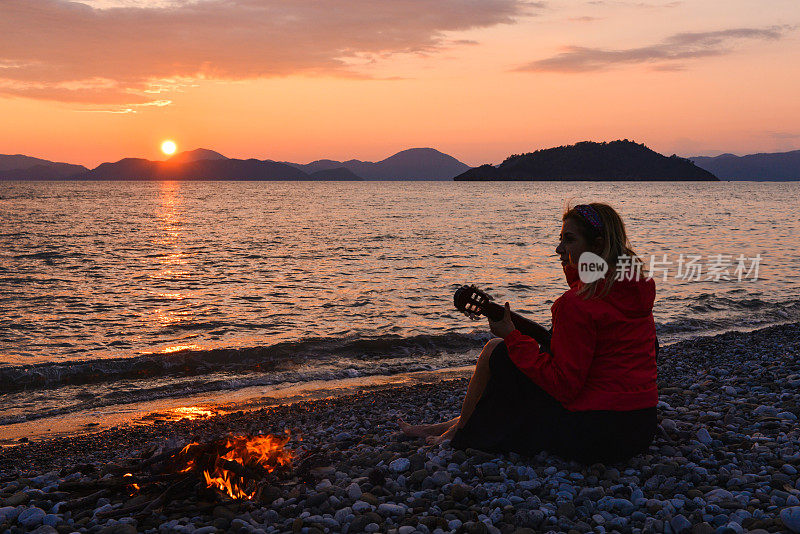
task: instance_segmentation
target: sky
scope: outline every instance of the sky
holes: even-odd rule
[[[320,158],[376,161],[411,147],[433,147],[471,165],[501,162],[506,156],[586,140],[631,139],[662,153],[686,156],[785,151],[800,148],[800,7],[798,0],[572,1],[472,0],[1,0],[0,5],[0,154],[22,154],[90,166],[127,157],[165,159],[159,148],[164,139],[174,140],[179,151],[207,147],[229,156],[305,163]]]

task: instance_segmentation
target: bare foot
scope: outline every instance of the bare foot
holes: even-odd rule
[[[440,435],[436,436],[428,436],[426,439],[426,443],[433,445],[438,445],[444,442],[452,439],[457,429],[457,424],[452,424],[445,432]]]
[[[457,421],[457,419],[442,423],[432,424],[411,425],[402,419],[398,419],[398,424],[401,430],[405,435],[426,438],[432,436],[437,436],[453,425],[453,421]]]
[[[430,430],[431,425],[427,424],[411,425],[402,419],[398,419],[398,424],[402,432],[406,435],[416,437],[420,437],[424,438],[431,435]]]

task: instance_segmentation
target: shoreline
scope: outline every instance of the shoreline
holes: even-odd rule
[[[659,362],[659,416],[661,429],[648,453],[619,466],[582,466],[544,453],[532,458],[458,451],[399,436],[395,420],[402,416],[412,423],[449,419],[457,414],[467,381],[464,377],[443,382],[394,386],[328,399],[313,400],[193,420],[183,419],[30,443],[0,449],[0,532],[17,524],[5,507],[43,510],[58,532],[93,531],[126,524],[140,531],[190,531],[199,527],[229,528],[238,520],[252,531],[275,532],[361,531],[432,532],[513,532],[520,527],[538,530],[703,533],[800,531],[800,434],[797,423],[800,406],[800,322],[745,332],[730,332],[683,341],[662,347]],[[231,518],[167,507],[148,518],[100,519],[94,514],[79,519],[52,510],[57,503],[45,497],[59,488],[70,467],[95,463],[98,468],[133,457],[147,448],[234,433],[282,433],[285,428],[302,439],[302,448],[327,450],[330,468],[315,480],[267,505],[248,503],[230,505]],[[102,506],[122,504],[112,499]]]
[[[0,448],[14,446],[19,443],[56,439],[101,431],[122,429],[151,424],[157,421],[169,422],[184,419],[202,419],[241,411],[248,412],[271,407],[351,395],[360,391],[401,387],[405,385],[431,383],[456,377],[470,376],[472,367],[451,367],[427,371],[419,371],[386,375],[374,375],[334,380],[314,380],[305,382],[282,384],[276,387],[251,386],[233,390],[223,390],[179,397],[171,397],[150,401],[100,407],[61,415],[23,421],[0,426]]]
[[[13,421],[0,423],[0,448],[12,446],[24,442],[47,440],[127,427],[150,424],[157,420],[175,421],[185,417],[194,418],[221,415],[238,411],[250,411],[268,407],[347,395],[365,389],[377,389],[419,383],[433,383],[453,376],[470,377],[473,367],[453,360],[452,355],[461,353],[444,350],[443,353],[451,356],[451,361],[443,366],[434,366],[424,370],[401,371],[390,374],[360,374],[356,376],[313,378],[303,381],[289,381],[262,384],[257,381],[254,385],[238,384],[234,389],[226,388],[205,390],[201,388],[195,393],[183,392],[179,395],[168,395],[99,405],[64,411],[53,409],[53,413],[30,417],[13,417]],[[670,342],[663,346],[735,332],[746,334],[768,327],[741,326],[724,331],[712,329],[692,338]],[[465,353],[467,362],[471,353],[477,354],[482,346],[480,341]],[[771,325],[777,327],[794,324],[788,321]]]

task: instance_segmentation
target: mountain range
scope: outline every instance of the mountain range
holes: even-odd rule
[[[77,175],[89,171],[85,166],[50,161],[38,158],[22,155],[0,155],[0,179],[15,180],[24,180],[33,178],[49,180],[57,180]]]
[[[304,164],[266,160],[228,158],[214,150],[200,149],[183,152],[163,161],[129,158],[112,163],[104,163],[91,170],[83,166],[20,155],[0,155],[0,180],[124,179],[182,179],[272,180],[449,180],[465,173],[496,173],[493,169],[509,170],[522,164],[521,157],[536,153],[540,159],[546,151],[566,148],[559,147],[522,155],[511,156],[498,166],[486,165],[470,170],[469,166],[448,155],[431,148],[416,148],[402,151],[378,162],[354,160],[338,161],[323,159]],[[696,156],[688,159],[697,166],[725,180],[787,181],[800,179],[800,150],[781,153],[763,153],[740,156],[729,154],[714,157]],[[586,164],[565,159],[560,165],[574,166]]]
[[[213,150],[199,149],[183,152],[163,161],[156,161],[138,158],[127,158],[111,163],[104,163],[91,170],[82,166],[57,163],[21,155],[0,155],[0,179],[23,180],[47,179],[110,180],[199,180],[207,179],[222,180],[450,180],[455,175],[467,170],[469,166],[448,155],[431,148],[415,148],[402,151],[378,162],[351,160],[343,162],[328,160],[319,160],[306,164],[265,160],[229,158]]]
[[[375,163],[356,160],[349,160],[343,162],[325,159],[312,162],[304,165],[292,163],[286,163],[309,173],[317,173],[323,171],[330,171],[340,168],[346,168],[356,175],[368,180],[450,180],[455,176],[471,168],[453,157],[431,148],[416,148],[399,152],[390,157]]]
[[[762,153],[739,156],[731,154],[724,154],[714,157],[697,156],[690,158],[695,164],[713,173],[721,179],[732,180],[781,181],[793,181],[800,180],[800,150],[780,153]]]

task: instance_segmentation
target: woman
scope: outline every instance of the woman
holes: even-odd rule
[[[542,351],[536,341],[515,329],[507,302],[505,317],[496,323],[489,320],[491,331],[499,337],[488,342],[481,353],[469,384],[459,417],[441,424],[412,426],[400,420],[401,429],[407,434],[427,438],[429,443],[439,443],[450,438],[455,448],[474,448],[498,452],[512,451],[532,455],[544,450],[585,463],[623,461],[647,449],[656,431],[656,336],[652,310],[655,294],[655,282],[644,276],[642,263],[631,249],[622,220],[615,210],[606,204],[594,203],[575,206],[564,213],[559,245],[556,249],[570,288],[552,304],[552,327],[551,353]],[[599,255],[608,265],[608,272],[599,280],[583,282],[578,275],[579,260],[586,251]]]

